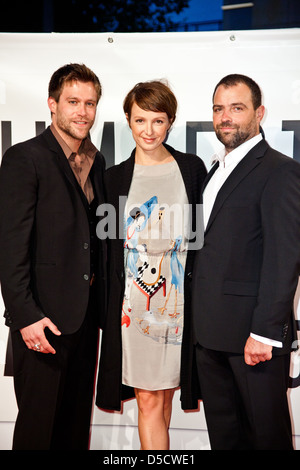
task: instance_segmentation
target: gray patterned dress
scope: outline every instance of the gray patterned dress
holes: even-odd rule
[[[151,166],[135,165],[133,177],[125,209],[124,257],[126,280],[122,311],[122,347],[123,351],[122,368],[122,383],[137,388],[148,390],[158,390],[178,387],[180,378],[180,360],[183,324],[184,282],[184,273],[187,250],[188,202],[184,184],[176,161],[164,164]]]

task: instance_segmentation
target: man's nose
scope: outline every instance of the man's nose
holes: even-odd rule
[[[231,121],[232,119],[231,114],[229,110],[224,109],[222,113],[221,118],[223,122],[226,121]]]
[[[86,108],[84,103],[81,103],[78,105],[77,112],[80,116],[85,116],[86,114]]]

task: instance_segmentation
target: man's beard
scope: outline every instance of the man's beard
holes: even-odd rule
[[[80,133],[80,129],[74,129],[69,122],[63,117],[59,115],[57,115],[57,126],[66,134],[72,138],[78,140],[82,140],[88,136],[90,128],[91,128],[93,123],[92,124],[91,122],[87,129],[83,129]]]
[[[225,148],[230,151],[233,150],[255,135],[255,130],[250,122],[248,127],[242,130],[240,127],[228,123],[224,123],[217,126],[215,131],[217,137],[220,142],[224,144]],[[223,127],[228,127],[237,131],[235,133],[231,133],[225,134],[221,132]]]

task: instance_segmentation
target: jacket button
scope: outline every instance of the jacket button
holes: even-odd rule
[[[84,243],[83,246],[84,249],[87,250],[89,246],[89,244],[88,243]]]
[[[286,322],[283,326],[282,331],[282,337],[285,339],[287,335],[288,331],[288,325]]]
[[[85,279],[83,280],[87,280],[85,281],[89,280],[89,275],[88,274],[84,274],[83,278]]]
[[[192,277],[192,272],[189,272],[187,275],[188,279],[190,279],[191,281]]]

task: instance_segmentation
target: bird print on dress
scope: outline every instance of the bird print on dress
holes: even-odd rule
[[[183,293],[184,269],[179,259],[184,247],[181,252],[182,235],[177,236],[176,239],[172,239],[168,225],[163,224],[167,208],[166,204],[158,204],[158,198],[153,196],[143,204],[136,207],[130,211],[126,219],[124,249],[125,247],[125,271],[126,277],[124,298],[122,308],[122,324],[127,328],[136,327],[140,333],[158,342],[168,342],[174,344],[181,344],[183,324]],[[159,240],[162,235],[165,240],[162,245],[153,243],[153,240]],[[157,252],[152,247],[160,246]],[[168,294],[166,298],[167,287],[168,285]],[[165,246],[162,250],[161,246]]]
[[[183,267],[178,258],[177,253],[181,244],[182,239],[180,235],[172,244],[170,261],[171,273],[172,273],[171,284],[167,298],[163,307],[158,309],[162,315],[166,309],[170,296],[173,286],[175,290],[175,295],[174,312],[169,314],[170,317],[175,318],[181,314],[177,312],[177,305],[178,293],[183,293],[184,281],[184,271]]]
[[[138,242],[138,233],[144,229],[146,225],[155,205],[157,204],[157,197],[153,196],[141,206],[133,208],[130,212],[125,224],[125,232],[126,236],[124,245],[126,256],[126,276],[125,293],[122,308],[122,325],[124,324],[128,327],[130,324],[130,319],[124,310],[124,301],[128,299],[128,305],[129,313],[131,310],[130,297],[130,293],[133,281],[133,279],[137,277],[138,273],[137,267],[137,263],[139,256],[139,252],[137,248]]]

